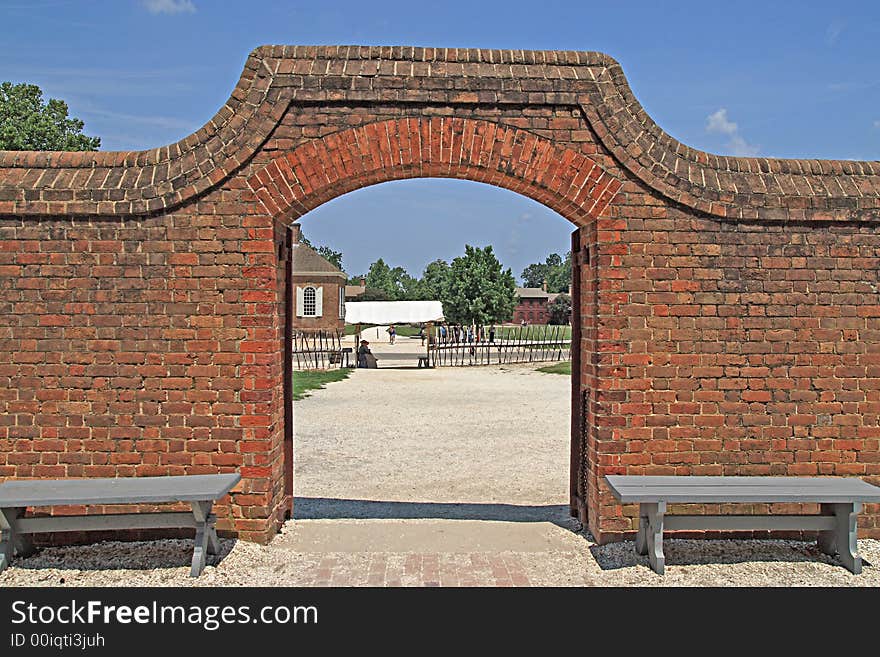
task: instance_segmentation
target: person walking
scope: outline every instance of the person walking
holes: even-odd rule
[[[387,330],[389,334],[389,342],[390,346],[395,344],[396,331],[394,325],[390,325]]]

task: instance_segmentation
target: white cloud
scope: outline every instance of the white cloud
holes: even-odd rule
[[[739,133],[738,124],[728,119],[726,108],[721,108],[707,117],[706,131],[709,133],[716,133],[724,135],[728,137],[727,146],[735,156],[744,157],[755,157],[759,152],[759,146],[748,143]]]
[[[728,120],[727,115],[727,110],[722,108],[707,117],[707,122],[706,131],[712,133],[716,132],[728,135],[735,135],[738,129],[737,124]]]
[[[876,129],[880,129],[880,120],[875,120],[873,123],[873,127]]]
[[[194,13],[197,9],[191,0],[143,0],[143,4],[150,13],[157,14],[165,14]]]

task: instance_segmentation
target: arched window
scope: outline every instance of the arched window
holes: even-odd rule
[[[317,315],[316,300],[316,288],[309,286],[304,289],[303,294],[303,316],[313,317]]]

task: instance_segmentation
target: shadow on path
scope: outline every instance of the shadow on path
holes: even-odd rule
[[[350,499],[295,497],[293,519],[443,519],[521,522],[547,522],[572,530],[580,524],[569,515],[568,505],[523,505],[488,503],[456,503],[379,501]]]
[[[663,543],[667,566],[721,565],[726,564],[751,563],[807,562],[820,563],[842,567],[841,563],[837,558],[822,553],[813,541],[774,539],[672,539],[666,538]],[[633,540],[603,545],[591,545],[588,549],[603,571],[639,566],[650,567],[648,557],[635,554]],[[869,567],[873,565],[863,557],[863,567]]]

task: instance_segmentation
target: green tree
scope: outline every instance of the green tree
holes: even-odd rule
[[[559,264],[551,268],[550,274],[548,278],[548,292],[553,293],[568,293],[571,283],[572,270],[571,253],[569,250]]]
[[[522,278],[524,287],[540,288],[542,285],[544,280],[548,280],[548,266],[543,263],[532,263],[523,270],[521,277]]]
[[[548,305],[548,309],[550,316],[549,323],[556,325],[566,325],[570,323],[572,304],[571,297],[567,294],[561,293]]]
[[[100,147],[100,138],[82,135],[84,124],[82,120],[68,117],[68,106],[63,100],[50,99],[44,104],[42,90],[38,86],[24,83],[18,84],[3,82],[0,86],[0,150],[77,151],[94,151]]]
[[[413,281],[413,285],[411,291],[409,291],[407,298],[411,300],[442,300],[446,294],[449,276],[449,265],[446,261],[438,259],[428,264],[424,270],[421,278]]]
[[[570,284],[571,276],[571,254],[569,250],[564,258],[558,254],[552,253],[547,257],[544,263],[537,263],[531,264],[523,270],[521,278],[524,282],[524,286],[537,288],[541,287],[546,279],[548,286],[548,292],[553,293],[566,292]]]
[[[453,259],[449,271],[449,277],[445,295],[442,299],[446,320],[457,323],[469,323],[473,321],[479,324],[497,323],[509,320],[516,305],[515,288],[515,281],[510,269],[503,270],[491,246],[481,248],[465,245],[465,255]]]
[[[385,290],[376,288],[366,287],[364,293],[359,296],[355,301],[387,301],[392,300]]]
[[[344,272],[342,265],[342,260],[343,256],[342,252],[333,249],[327,246],[314,246],[304,235],[300,235],[300,242],[316,251],[321,256],[340,270]]]
[[[381,258],[372,264],[366,276],[366,287],[384,290],[390,300],[400,300],[407,299],[409,294],[416,288],[416,281],[401,267],[391,267]]]

